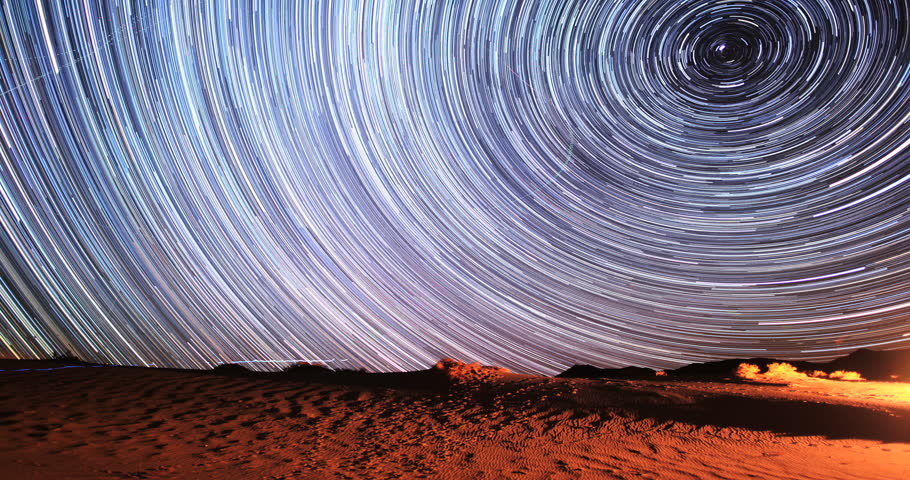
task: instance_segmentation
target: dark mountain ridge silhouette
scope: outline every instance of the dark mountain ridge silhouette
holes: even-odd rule
[[[770,363],[789,363],[801,371],[810,371],[819,370],[827,373],[842,370],[859,372],[866,380],[883,381],[910,381],[910,349],[896,350],[881,350],[859,349],[846,356],[822,363],[803,361],[792,361],[767,358],[731,359],[699,363],[695,363],[672,370],[666,371],[668,377],[681,378],[714,377],[733,376],[741,363],[755,364],[765,371]],[[612,368],[600,368],[589,365],[575,365],[555,376],[563,378],[604,378],[627,379],[652,379],[656,377],[656,370],[638,367]]]

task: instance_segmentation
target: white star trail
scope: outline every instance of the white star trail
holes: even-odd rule
[[[444,356],[499,365],[521,372],[554,373],[574,363],[663,367],[740,355],[818,359],[839,356],[861,346],[910,348],[910,87],[910,2],[877,0],[357,1],[45,1],[3,2],[0,26],[0,356],[41,359],[65,351],[102,363],[203,368],[228,361],[278,369],[286,359],[340,359],[330,366],[386,371],[424,368]]]

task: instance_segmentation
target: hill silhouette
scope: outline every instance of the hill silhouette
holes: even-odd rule
[[[771,363],[787,362],[801,371],[811,371],[818,370],[827,373],[842,370],[859,372],[865,379],[877,381],[910,381],[910,349],[877,351],[868,349],[859,349],[846,356],[822,363],[784,360],[769,358],[750,358],[728,359],[687,365],[676,369],[665,371],[669,377],[682,378],[713,377],[726,377],[735,378],[735,372],[740,364],[745,363],[756,365],[766,370]],[[601,368],[589,365],[575,365],[556,376],[562,378],[603,378],[626,379],[653,379],[657,373],[652,369],[637,367],[611,368]]]

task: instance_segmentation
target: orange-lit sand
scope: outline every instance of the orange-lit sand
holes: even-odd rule
[[[876,408],[910,408],[910,383],[886,382],[866,382],[858,372],[844,371],[836,371],[830,374],[818,371],[805,373],[797,371],[795,367],[787,363],[772,363],[766,372],[761,372],[757,366],[745,363],[740,365],[736,373],[741,378],[755,382],[773,384],[783,384],[789,387],[786,392],[787,396],[795,398],[804,398],[819,397],[836,398],[839,403]],[[768,396],[769,392],[762,392],[761,395]]]
[[[788,385],[716,381],[687,382],[671,379],[616,381],[536,377],[458,366],[436,371],[384,376],[324,377],[320,383],[178,371],[104,367],[32,372],[0,372],[0,477],[12,479],[101,479],[124,478],[173,479],[563,478],[762,479],[910,479],[910,384],[854,383],[812,379]],[[50,365],[42,362],[0,362],[3,369]]]

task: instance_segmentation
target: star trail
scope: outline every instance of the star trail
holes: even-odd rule
[[[0,45],[0,356],[43,359],[63,350],[102,363],[202,368],[233,361],[274,369],[284,360],[313,360],[335,367],[388,371],[425,368],[444,356],[504,366],[520,372],[553,373],[575,363],[664,367],[721,358],[756,356],[819,359],[842,355],[860,347],[910,348],[910,2],[877,0],[353,1],[43,1],[2,2]]]

